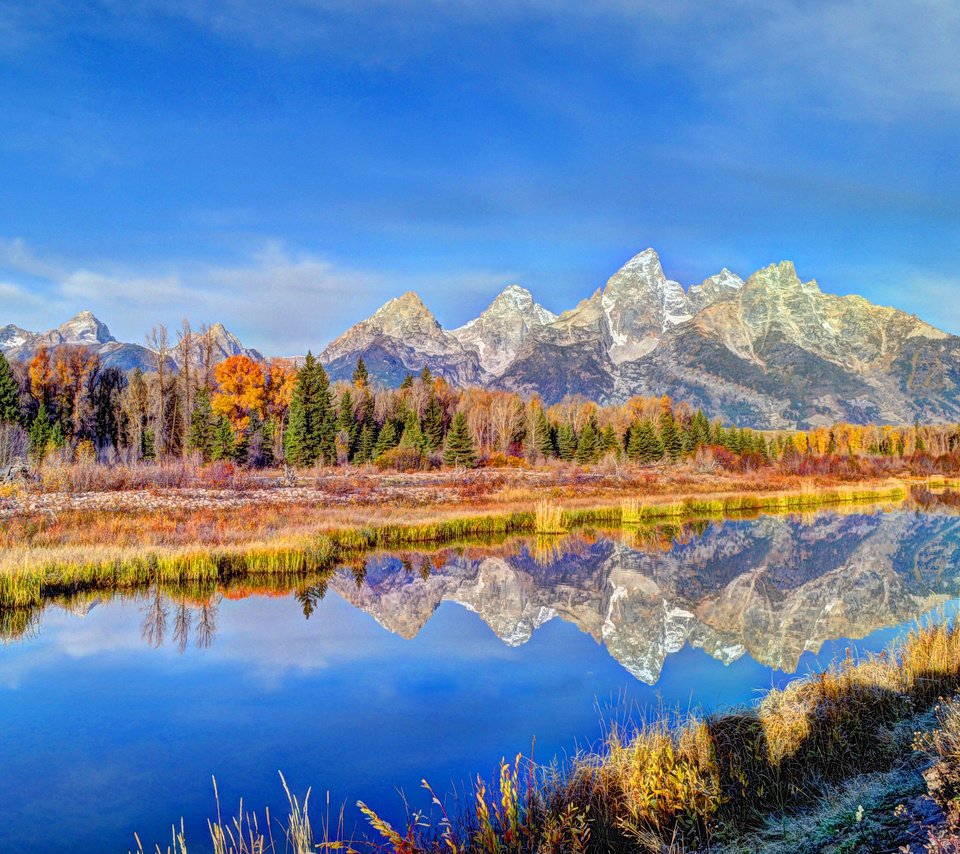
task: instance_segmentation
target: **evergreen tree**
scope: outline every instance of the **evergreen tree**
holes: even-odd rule
[[[369,383],[368,372],[362,357],[357,360],[357,364],[352,376],[352,382],[357,389],[366,389]]]
[[[211,448],[211,460],[216,461],[232,460],[236,457],[237,449],[236,439],[229,421],[226,417],[220,416],[215,425]]]
[[[420,421],[413,412],[409,412],[405,421],[403,431],[398,444],[401,447],[414,449],[422,453],[426,451],[426,439],[421,428]]]
[[[400,385],[400,390],[406,390],[412,388],[414,379],[411,373],[407,373]]]
[[[156,445],[154,437],[154,433],[152,429],[148,427],[141,432],[140,441],[140,454],[142,459],[147,460],[154,460],[156,457]]]
[[[354,463],[359,464],[370,462],[373,458],[376,439],[376,433],[374,425],[370,424],[364,424],[360,431],[356,449],[353,460]]]
[[[288,426],[284,438],[286,459],[292,465],[305,467],[320,462],[331,465],[337,462],[335,441],[336,433],[336,421],[328,376],[322,365],[313,357],[312,353],[308,353],[303,366],[298,371],[290,406]]]
[[[0,423],[16,424],[21,422],[20,400],[19,388],[10,365],[4,354],[0,351]]]
[[[42,460],[46,452],[52,429],[50,417],[45,403],[41,402],[39,409],[29,428],[29,451],[31,456],[38,460]]]
[[[580,434],[577,444],[575,455],[576,461],[581,464],[586,464],[594,462],[598,459],[600,451],[600,438],[595,421],[592,417],[587,422]]]
[[[544,410],[540,408],[537,415],[534,430],[533,445],[539,453],[548,458],[556,455],[556,450],[552,430]]]
[[[66,439],[64,431],[59,422],[55,422],[49,433],[47,445],[47,450],[58,450],[64,448],[66,444]]]
[[[572,427],[565,422],[558,427],[556,436],[557,452],[560,459],[567,461],[571,461],[575,458],[577,447],[577,439]]]
[[[357,436],[357,425],[356,414],[352,395],[349,389],[345,389],[341,397],[340,402],[338,420],[338,428],[346,432],[348,436],[351,453],[354,449]]]
[[[428,388],[432,386],[434,379],[429,367],[425,365],[420,375],[420,379],[423,385]]]
[[[372,459],[375,459],[398,445],[398,432],[396,426],[392,420],[388,420],[383,426],[378,436],[372,452]]]
[[[666,411],[660,417],[660,438],[665,452],[672,462],[680,458],[683,452],[683,442],[681,433],[671,411]]]
[[[188,450],[196,452],[201,455],[204,462],[211,461],[216,427],[216,420],[212,409],[210,394],[208,389],[201,387],[196,394],[187,441]]]
[[[693,453],[700,447],[709,443],[710,439],[710,427],[709,422],[702,410],[700,408],[692,417],[685,432],[685,446],[688,453]]]
[[[617,457],[620,457],[620,445],[616,430],[612,424],[608,424],[602,432],[600,439],[600,450],[603,455],[612,451],[618,451]]]
[[[626,451],[629,458],[634,461],[642,463],[650,463],[658,461],[663,457],[664,449],[661,439],[651,421],[645,420],[633,425],[631,429]]]
[[[477,454],[466,416],[461,410],[455,416],[446,439],[443,458],[446,466],[460,466],[468,468],[476,467],[477,461]]]
[[[432,393],[423,417],[422,428],[426,443],[426,449],[430,451],[439,449],[443,445],[444,422],[444,414],[442,406],[436,397]]]

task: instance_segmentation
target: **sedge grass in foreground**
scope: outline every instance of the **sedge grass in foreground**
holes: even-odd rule
[[[238,577],[275,574],[292,575],[320,572],[378,550],[443,545],[477,539],[525,534],[556,535],[587,526],[628,527],[649,521],[733,517],[762,513],[804,512],[821,507],[903,501],[908,490],[900,484],[871,488],[846,487],[823,489],[808,487],[801,491],[707,499],[689,499],[667,503],[645,503],[625,499],[620,506],[570,510],[542,499],[533,510],[467,516],[416,525],[389,524],[321,531],[314,535],[288,538],[281,536],[262,542],[199,548],[112,548],[109,543],[50,552],[40,548],[27,565],[0,567],[0,609],[35,607],[51,596],[84,591],[129,589],[163,582],[234,579]]]
[[[769,693],[755,709],[677,722],[661,719],[630,733],[616,730],[597,754],[578,756],[565,767],[539,767],[520,759],[502,763],[491,789],[478,777],[468,808],[452,818],[425,781],[435,806],[432,818],[415,813],[407,828],[395,829],[364,803],[357,804],[373,828],[371,839],[343,840],[341,820],[334,834],[328,818],[323,824],[323,839],[313,838],[306,799],[302,805],[287,791],[292,809],[277,844],[241,807],[240,818],[225,825],[219,815],[209,828],[217,852],[387,851],[396,854],[486,854],[574,852],[696,851],[732,843],[770,819],[813,805],[831,789],[862,775],[894,769],[916,742],[912,723],[960,686],[960,631],[956,623],[940,622],[920,627],[882,654],[863,661],[846,660],[825,671]],[[942,758],[955,761],[959,715],[940,714],[941,730],[920,741],[933,746]],[[175,830],[170,854],[186,854],[186,840]],[[957,773],[948,782],[956,788]]]

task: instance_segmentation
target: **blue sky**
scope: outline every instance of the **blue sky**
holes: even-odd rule
[[[447,327],[474,317],[507,283],[520,282],[551,310],[564,310],[592,292],[627,258],[650,245],[659,250],[667,274],[689,285],[726,266],[743,275],[787,257],[829,292],[861,294],[960,333],[960,263],[960,6],[944,2],[579,2],[535,0],[395,0],[115,0],[0,2],[0,322],[45,329],[89,307],[125,340],[140,340],[153,323],[224,322],[250,344],[276,354],[315,349],[401,291],[416,289]]]

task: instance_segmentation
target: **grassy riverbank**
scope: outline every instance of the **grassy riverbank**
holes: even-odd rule
[[[258,524],[266,510],[247,509],[219,517],[204,510],[197,516],[82,513],[71,519],[22,519],[7,526],[0,558],[0,608],[34,607],[52,596],[87,590],[129,589],[159,582],[232,579],[238,577],[277,574],[290,576],[323,571],[379,550],[441,546],[520,534],[553,535],[588,526],[631,529],[649,522],[690,520],[816,510],[822,507],[900,502],[907,498],[909,488],[901,482],[822,487],[806,484],[797,490],[738,494],[698,495],[672,499],[622,498],[616,504],[591,507],[545,499],[521,509],[456,515],[419,511],[396,521],[379,521],[376,514],[331,526],[321,513],[306,513],[306,523],[293,507],[270,518],[266,526]]]
[[[657,721],[632,732],[614,731],[598,753],[576,757],[564,767],[539,768],[524,760],[503,763],[489,787],[478,779],[466,810],[449,816],[438,796],[431,817],[420,816],[405,828],[390,827],[368,805],[358,804],[370,822],[369,838],[343,840],[343,826],[323,820],[311,828],[308,801],[302,803],[289,793],[292,814],[275,839],[259,834],[247,813],[238,825],[219,818],[210,826],[214,842],[233,839],[233,845],[215,849],[238,853],[329,850],[386,851],[395,854],[526,854],[554,852],[728,851],[790,850],[794,852],[898,850],[904,840],[920,843],[902,850],[954,851],[958,840],[948,828],[960,796],[960,706],[938,698],[949,697],[960,688],[960,627],[942,621],[919,628],[884,653],[863,661],[846,660],[823,672],[769,693],[755,708],[707,717]],[[915,792],[925,767],[934,816],[923,828],[900,798]],[[168,853],[186,854],[187,840],[175,832]]]

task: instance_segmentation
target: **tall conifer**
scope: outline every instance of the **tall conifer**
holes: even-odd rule
[[[0,351],[0,423],[20,423],[21,417],[19,398],[19,388],[10,365],[3,353]]]

